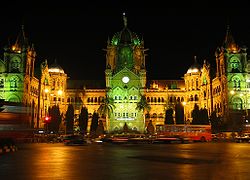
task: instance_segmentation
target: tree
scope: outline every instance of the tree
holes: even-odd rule
[[[66,134],[73,134],[74,132],[74,108],[72,104],[69,104],[65,115],[66,130]]]
[[[175,106],[175,116],[176,124],[184,124],[184,109],[182,104],[181,103],[177,103]]]
[[[216,111],[213,111],[210,116],[211,127],[212,133],[217,133],[221,132],[222,128],[222,124],[223,124],[221,119],[220,117],[216,115]]]
[[[114,109],[116,108],[114,104],[114,100],[113,98],[106,95],[106,97],[102,99],[101,103],[97,111],[100,115],[105,117],[106,119],[106,125],[107,123],[107,122],[110,116],[113,112]],[[107,128],[108,130],[108,127]]]
[[[99,136],[103,134],[104,134],[104,128],[102,120],[99,120],[98,125],[96,131],[96,135]]]
[[[98,125],[99,115],[95,110],[92,116],[91,124],[90,129],[91,134],[94,135],[96,134],[96,132]]]
[[[136,110],[142,111],[143,112],[143,116],[144,122],[145,124],[145,115],[147,111],[147,113],[149,112],[151,108],[148,102],[147,101],[146,97],[145,95],[141,95],[140,101],[137,102]]]
[[[207,125],[209,124],[209,121],[208,112],[206,108],[201,108],[199,114],[200,112],[199,116],[200,120],[200,124]]]
[[[48,123],[48,130],[51,132],[52,131],[56,133],[58,133],[59,129],[62,119],[62,115],[60,114],[60,110],[58,105],[54,105],[54,106],[51,107],[53,108],[49,108],[49,113],[50,121]]]
[[[193,121],[192,119],[192,124],[203,125],[208,125],[209,123],[209,121],[208,112],[206,108],[201,108],[200,110],[197,104],[196,105],[195,103],[194,108],[192,111],[192,115]]]
[[[136,109],[139,110],[143,110],[143,112],[148,111],[150,111],[151,108],[146,99],[146,96],[145,95],[141,95],[140,101],[138,102],[137,103]]]
[[[192,116],[192,124],[200,124],[199,106],[196,104],[194,105],[194,109],[193,109],[191,114]]]
[[[88,121],[88,109],[86,107],[82,107],[81,110],[80,114],[79,115],[79,123],[80,131],[82,134],[86,134],[87,133]]]
[[[166,112],[164,124],[174,124],[173,115],[173,109],[171,108],[169,109],[167,109]]]
[[[155,133],[154,132],[155,129],[153,125],[152,120],[150,120],[147,126],[147,133],[151,135]]]

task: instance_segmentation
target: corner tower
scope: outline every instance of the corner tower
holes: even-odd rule
[[[6,101],[23,103],[27,105],[29,102],[30,87],[31,81],[34,76],[34,66],[36,54],[35,50],[33,45],[28,45],[28,40],[25,34],[24,30],[24,26],[22,26],[21,30],[18,35],[14,43],[9,43],[4,49],[4,56],[1,64],[1,59],[0,61],[0,66],[4,67],[0,69],[0,84],[1,82],[0,88],[4,88],[4,94],[0,94],[0,98],[6,99]]]
[[[144,94],[144,89],[146,85],[145,52],[143,40],[140,40],[138,36],[128,28],[127,18],[124,12],[123,16],[124,28],[119,32],[115,33],[110,42],[109,38],[107,43],[106,56],[106,68],[105,72],[106,80],[107,95],[113,98],[116,106],[108,121],[109,126],[107,128],[109,132],[118,131],[122,131],[123,127],[128,126],[129,129],[137,131],[144,132],[145,125],[143,116],[143,112],[136,110],[137,103],[140,99],[142,94]]]
[[[220,86],[221,92],[220,94],[222,102],[220,111],[225,118],[225,120],[233,121],[240,121],[245,114],[247,114],[247,110],[249,109],[249,82],[250,82],[249,78],[248,63],[247,56],[246,47],[239,47],[236,43],[232,35],[232,34],[230,29],[228,25],[224,42],[221,48],[217,48],[217,50],[215,54],[216,58],[216,63],[217,67],[216,72],[216,77],[220,82]],[[231,123],[237,123],[233,122]]]

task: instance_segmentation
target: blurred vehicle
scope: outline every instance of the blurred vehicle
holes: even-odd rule
[[[139,144],[147,144],[151,143],[151,139],[144,134],[133,134],[131,135],[130,135],[128,139],[128,143]]]
[[[242,142],[250,142],[250,134],[246,133],[239,135],[235,137],[235,142],[241,143]]]
[[[173,139],[178,140],[176,139],[181,138],[181,140],[190,141],[211,142],[210,141],[212,140],[211,129],[211,125],[201,125],[183,124],[175,124],[177,125],[171,124],[166,124],[162,125],[156,125],[156,132],[157,136],[161,136],[170,137],[170,141]]]
[[[116,135],[111,138],[111,143],[116,144],[121,144],[129,142],[128,141],[128,137],[129,139],[128,135]]]
[[[63,137],[63,143],[66,145],[86,145],[87,143],[87,141],[83,136],[79,135],[67,135]]]
[[[160,136],[158,136],[154,139],[152,143],[155,144],[162,144],[177,143],[182,143],[182,141],[181,137],[176,135],[174,136],[158,135]]]

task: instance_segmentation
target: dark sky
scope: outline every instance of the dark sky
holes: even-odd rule
[[[148,4],[140,3],[142,4],[132,6],[128,4],[117,3],[97,3],[97,1],[90,1],[93,3],[81,2],[84,4],[74,3],[67,3],[53,4],[37,4],[21,5],[17,3],[12,6],[8,6],[1,11],[0,46],[2,47],[7,44],[9,38],[12,41],[20,30],[22,24],[24,24],[26,34],[30,42],[34,43],[37,54],[37,64],[45,59],[51,64],[56,59],[71,79],[104,79],[105,61],[105,53],[104,51],[108,37],[112,38],[113,34],[122,30],[123,24],[122,13],[125,12],[128,19],[128,28],[144,39],[145,44],[145,48],[148,48],[146,60],[146,64],[148,79],[180,79],[192,64],[195,54],[199,63],[202,63],[205,58],[212,64],[215,62],[214,53],[216,48],[221,45],[225,37],[227,24],[229,24],[236,42],[240,45],[250,46],[250,29],[248,28],[250,12],[248,8],[230,7],[225,8],[221,7],[195,7],[187,8],[183,5],[179,8],[173,6],[161,5],[153,5],[148,8]]]

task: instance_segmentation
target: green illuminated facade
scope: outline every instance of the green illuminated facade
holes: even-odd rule
[[[250,66],[249,61],[247,58],[247,48],[243,46],[244,47],[239,47],[236,43],[228,26],[226,37],[224,42],[223,47],[217,49],[215,54],[216,58],[217,71],[215,80],[218,79],[221,83],[221,87],[217,90],[220,91],[222,95],[221,98],[221,108],[225,119],[235,121],[241,121],[243,116],[247,118],[250,107]]]
[[[26,93],[30,92],[29,91],[29,85],[31,84],[31,80],[34,75],[34,63],[36,54],[32,46],[28,45],[27,39],[25,36],[23,26],[14,44],[4,48],[3,60],[0,60],[0,99],[4,99],[7,101],[13,102],[24,103],[23,102],[27,104],[27,100],[28,98]]]
[[[138,101],[140,101],[141,96],[144,94],[144,90],[146,85],[146,77],[144,48],[143,41],[140,40],[137,35],[129,30],[127,26],[127,21],[124,15],[124,27],[121,32],[116,33],[112,39],[110,43],[109,41],[107,47],[106,68],[105,72],[106,78],[106,87],[108,96],[114,98],[115,107],[114,111],[109,118],[108,127],[109,131],[118,131],[122,130],[125,124],[131,129],[137,131],[143,132],[145,127],[145,123],[143,111],[136,109]]]

